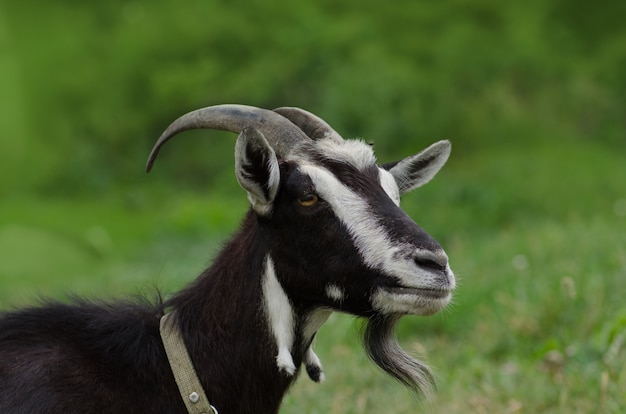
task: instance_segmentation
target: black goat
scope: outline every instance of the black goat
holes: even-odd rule
[[[379,168],[370,147],[359,141],[345,140],[317,116],[296,108],[280,108],[273,111],[238,105],[223,105],[197,110],[179,118],[164,133],[155,146],[148,162],[148,171],[162,145],[178,132],[193,128],[223,129],[239,133],[235,153],[237,178],[252,205],[236,235],[224,246],[212,265],[189,286],[165,302],[96,304],[78,299],[72,304],[48,303],[40,306],[6,313],[0,318],[0,413],[185,413],[186,409],[175,382],[159,334],[159,320],[167,310],[175,310],[175,321],[209,400],[222,414],[249,413],[276,413],[285,392],[294,381],[303,362],[312,380],[319,381],[323,376],[321,364],[311,348],[313,338],[332,310],[368,318],[364,342],[369,355],[383,369],[416,391],[427,393],[432,380],[427,366],[408,357],[398,346],[393,335],[396,320],[404,314],[430,315],[447,305],[456,282],[443,249],[399,208],[399,196],[429,181],[446,161],[451,147],[447,141],[438,142],[418,154]]]

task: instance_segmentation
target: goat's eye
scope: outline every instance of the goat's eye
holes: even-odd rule
[[[317,195],[313,194],[307,194],[303,196],[298,198],[298,202],[301,206],[308,207],[315,205],[318,201],[318,199]]]

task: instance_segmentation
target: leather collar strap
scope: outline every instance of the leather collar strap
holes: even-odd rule
[[[195,371],[194,367],[186,348],[182,337],[173,319],[174,312],[164,314],[160,321],[160,334],[168,359],[182,398],[189,414],[218,414],[217,409],[210,404]]]

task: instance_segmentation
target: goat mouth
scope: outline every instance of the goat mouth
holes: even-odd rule
[[[374,294],[372,298],[372,305],[375,310],[379,311],[383,314],[405,314],[426,316],[434,314],[441,310],[448,304],[451,299],[453,288],[438,287],[428,288],[407,287],[394,285],[392,286],[381,286]]]
[[[385,287],[384,290],[388,293],[395,295],[404,295],[419,296],[427,298],[436,299],[444,299],[450,296],[451,292],[450,290],[439,289],[419,288],[397,287]]]

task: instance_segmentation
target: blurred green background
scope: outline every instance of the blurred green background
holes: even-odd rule
[[[407,212],[443,244],[460,279],[454,305],[432,318],[405,317],[397,335],[408,350],[423,355],[435,367],[440,392],[431,404],[421,403],[368,362],[358,342],[359,322],[338,314],[320,332],[317,348],[327,372],[327,382],[318,386],[302,377],[285,400],[281,413],[467,412],[618,413],[626,409],[626,81],[626,3],[549,0],[517,2],[451,0],[436,2],[319,1],[315,2],[128,1],[39,3],[4,0],[0,5],[0,309],[35,303],[40,295],[66,300],[69,292],[101,298],[179,289],[206,266],[224,238],[234,231],[248,205],[232,174],[234,134],[191,132],[164,151],[150,176],[143,171],[147,154],[162,130],[176,117],[198,107],[222,103],[241,103],[263,107],[300,106],[322,116],[344,136],[373,141],[381,163],[409,155],[442,138],[452,139],[453,152],[448,164],[433,182],[402,200]]]

